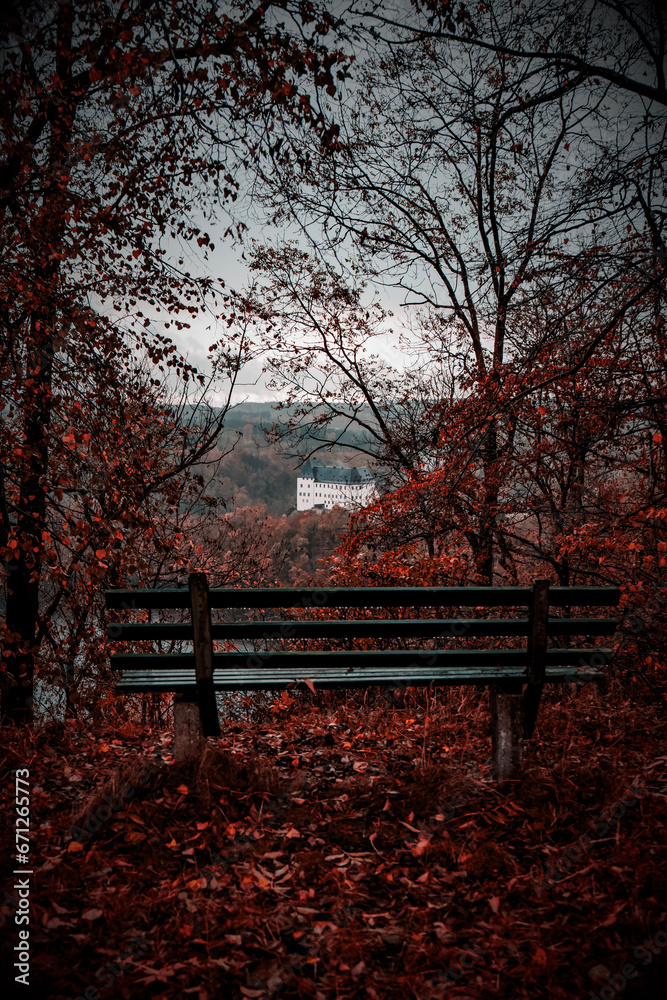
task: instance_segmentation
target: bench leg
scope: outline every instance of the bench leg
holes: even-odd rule
[[[492,686],[490,692],[490,703],[492,722],[492,762],[494,779],[501,782],[513,777],[521,764],[523,747],[523,726],[522,683],[503,686]]]
[[[187,695],[175,694],[173,704],[174,726],[174,737],[173,750],[174,762],[178,764],[201,754],[203,750],[204,740],[202,733],[199,706],[197,700],[190,700]]]

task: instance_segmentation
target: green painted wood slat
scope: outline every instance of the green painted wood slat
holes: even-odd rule
[[[427,637],[436,638],[487,636],[528,636],[528,618],[515,619],[406,619],[331,621],[270,620],[211,624],[211,635],[214,640],[232,639],[371,638]],[[137,640],[150,641],[192,640],[192,627],[190,623],[120,623],[107,626],[107,638],[113,641]],[[613,635],[617,627],[615,619],[593,618],[587,619],[551,618],[546,627],[549,636],[598,635]]]
[[[486,607],[529,606],[531,587],[393,588],[256,588],[252,589],[216,588],[209,590],[210,608],[277,608],[296,607],[313,608],[336,607],[453,607],[457,606]],[[189,590],[185,588],[156,590],[139,588],[108,590],[105,595],[107,608],[125,610],[146,609],[190,608]],[[549,598],[551,606],[566,607],[596,606],[603,607],[616,605],[620,598],[620,589],[616,587],[554,587],[550,592]]]
[[[380,663],[408,669],[424,666],[520,666],[525,677],[527,668],[527,649],[472,650],[467,649],[396,651],[343,651],[215,653],[213,659],[213,669],[243,670],[256,668],[255,660],[266,661],[266,667],[288,666],[292,669],[305,670],[323,668],[327,666],[349,669],[361,669],[364,663],[370,668]],[[176,670],[194,667],[194,654],[147,654],[135,653],[112,655],[111,664],[113,670]],[[548,649],[545,656],[547,665],[579,664],[583,659],[587,664],[593,659],[611,660],[613,652],[610,648],[582,648]]]
[[[317,688],[324,689],[381,686],[379,687],[425,686],[432,684],[438,686],[516,683],[525,678],[525,669],[518,666],[514,668],[464,668],[452,669],[434,667],[413,669],[409,672],[384,668],[341,669],[297,671],[288,669],[230,670],[214,670],[213,684],[216,691],[262,690],[282,690],[293,684],[304,684],[308,678]],[[196,687],[194,669],[171,671],[152,670],[127,672],[115,688],[119,693],[164,692],[188,692],[194,694]],[[571,666],[547,666],[545,680],[549,682],[563,682],[582,683],[602,678],[603,671],[593,668],[585,671]]]

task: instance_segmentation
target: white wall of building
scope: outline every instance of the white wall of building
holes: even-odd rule
[[[314,503],[313,497],[314,487],[314,479],[309,478],[297,477],[297,510],[300,511],[311,509]]]
[[[311,509],[315,506],[323,505],[326,509],[331,510],[336,505],[350,509],[354,509],[365,506],[373,500],[376,494],[375,485],[373,481],[357,484],[351,484],[320,482],[316,482],[314,478],[306,477],[297,477],[297,511],[303,511]]]

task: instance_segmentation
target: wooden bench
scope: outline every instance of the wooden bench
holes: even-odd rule
[[[123,673],[115,688],[119,693],[174,692],[174,756],[179,760],[196,751],[203,737],[220,735],[215,691],[279,690],[305,684],[316,689],[384,687],[391,689],[431,685],[484,685],[490,687],[493,775],[500,781],[512,776],[521,760],[523,739],[532,735],[544,683],[598,681],[613,654],[611,648],[549,647],[548,637],[586,637],[587,641],[616,632],[616,622],[606,618],[570,618],[570,609],[616,606],[621,595],[617,587],[553,587],[539,579],[531,587],[359,588],[209,589],[204,573],[191,574],[188,588],[117,590],[106,591],[107,608],[124,610],[190,609],[190,622],[118,623],[108,625],[108,639],[114,642],[184,640],[193,645],[190,653],[126,653],[111,655],[111,667]],[[297,617],[273,620],[211,621],[211,611],[359,608],[388,609],[455,609],[524,608],[524,618],[366,618],[350,620]],[[309,651],[213,651],[214,640],[248,644],[257,640],[349,640],[354,639],[421,639],[417,649]],[[523,648],[446,648],[447,642],[478,637],[526,638]],[[562,616],[550,614],[558,608]]]

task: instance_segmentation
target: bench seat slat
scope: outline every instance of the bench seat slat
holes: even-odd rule
[[[384,607],[529,606],[531,587],[480,587],[424,588],[374,587],[370,588],[259,588],[248,589],[224,588],[210,589],[210,608],[361,607]],[[144,609],[189,608],[189,591],[185,588],[161,589],[111,589],[105,593],[106,607],[125,610]],[[549,592],[549,605],[558,607],[591,606],[607,607],[617,605],[621,591],[614,587],[552,587]]]
[[[235,671],[241,674],[259,666],[249,662],[258,658],[264,662],[259,669],[280,668],[301,671],[330,668],[335,669],[365,670],[391,668],[410,672],[421,668],[430,669],[435,666],[443,668],[464,667],[515,668],[525,673],[527,665],[527,649],[476,650],[465,649],[396,651],[340,651],[256,653],[252,652],[230,653],[215,653],[213,663],[215,669]],[[194,668],[194,654],[119,654],[111,657],[111,669],[148,671],[158,669],[166,672]],[[546,651],[546,663],[551,666],[579,664],[582,659],[588,664],[594,656],[609,661],[612,657],[612,649],[582,648],[550,649]]]
[[[338,668],[301,670],[275,667],[251,670],[214,670],[213,684],[216,691],[257,690],[278,690],[310,680],[316,688],[327,689],[351,687],[390,686],[460,685],[485,684],[506,681],[521,681],[525,676],[524,668],[518,667],[474,667],[470,668],[418,667],[408,671],[383,667]],[[116,688],[119,693],[160,692],[196,692],[196,687],[194,670],[139,670],[126,672]],[[584,670],[569,666],[546,667],[546,682],[586,682],[601,678],[604,672],[598,669]]]
[[[424,638],[453,634],[463,637],[480,636],[528,636],[528,618],[512,619],[398,619],[379,621],[362,620],[340,621],[273,621],[225,623],[212,623],[211,634],[214,640],[228,639],[341,638],[380,638],[417,637]],[[130,623],[108,625],[107,632],[109,640],[167,640],[192,640],[192,626],[188,623]],[[555,618],[548,621],[547,634],[551,636],[613,635],[617,626],[616,620],[595,618],[587,619]]]

